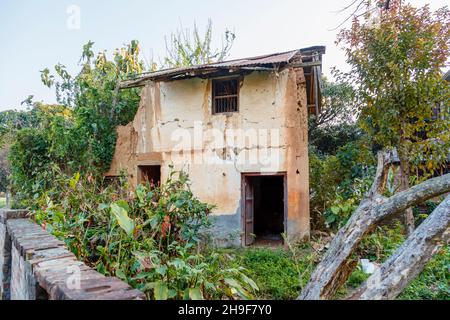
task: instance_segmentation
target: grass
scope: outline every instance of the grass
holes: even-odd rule
[[[450,251],[448,246],[445,246],[430,260],[420,275],[414,280],[410,284],[397,299],[400,300],[450,300]],[[361,268],[357,268],[351,274],[344,288],[339,292],[339,297],[344,297],[347,293],[356,288],[365,280],[369,277],[359,269]]]
[[[427,265],[423,271],[404,291],[398,298],[402,300],[450,300],[450,251],[448,246],[443,247]]]
[[[418,277],[409,284],[409,285],[397,299],[402,300],[450,300],[450,253],[449,246],[444,246],[428,263]],[[358,249],[357,257],[381,264],[388,259],[391,254],[398,248],[405,239],[403,226],[398,223],[393,226],[378,227],[376,231],[371,234],[364,239]],[[359,265],[351,274],[344,287],[339,293],[338,297],[343,297],[350,291],[355,289],[367,279],[368,275],[362,272]]]
[[[6,198],[0,198],[0,208],[4,208],[6,204]]]
[[[224,249],[223,253],[234,257],[231,264],[235,266],[242,266],[247,269],[247,273],[256,283],[260,289],[255,298],[260,299],[288,300],[295,299],[308,280],[310,275],[320,258],[309,245],[301,245],[287,250],[282,248],[274,249],[264,248],[240,249]],[[449,246],[444,246],[425,267],[423,271],[404,291],[397,299],[401,300],[450,300],[450,253]],[[400,226],[379,228],[362,242],[354,259],[365,258],[380,264],[388,258],[404,240]],[[349,293],[365,281],[368,277],[358,266],[352,273],[346,283],[337,294],[336,299],[343,299]]]
[[[281,248],[273,249],[267,248],[238,249],[234,250],[228,249],[228,253],[234,255],[233,265],[237,266],[241,266],[247,269],[247,275],[251,277],[257,284],[260,290],[255,298],[260,299],[285,300],[291,300],[297,298],[302,286],[305,285],[316,262],[312,249],[304,246],[302,247],[297,247],[293,250],[288,250]]]

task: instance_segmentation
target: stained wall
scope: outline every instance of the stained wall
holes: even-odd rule
[[[309,191],[306,92],[302,69],[291,69],[280,72],[254,72],[240,78],[239,112],[226,114],[212,114],[211,79],[195,78],[168,82],[150,83],[142,89],[140,106],[133,122],[117,129],[118,137],[114,158],[108,175],[118,175],[121,169],[126,171],[133,186],[138,182],[138,166],[161,164],[161,181],[166,179],[171,164],[176,170],[183,169],[189,172],[194,194],[203,201],[217,205],[213,215],[216,222],[215,236],[219,239],[231,238],[234,243],[239,244],[242,230],[241,203],[241,173],[263,173],[284,172],[287,176],[287,236],[295,240],[309,237]]]

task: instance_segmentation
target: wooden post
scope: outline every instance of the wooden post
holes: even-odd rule
[[[313,66],[314,74],[314,94],[315,106],[315,110],[316,118],[319,114],[319,83],[320,71],[320,67],[318,66]],[[317,62],[319,60],[318,55],[318,53],[316,52],[313,57],[313,62]]]

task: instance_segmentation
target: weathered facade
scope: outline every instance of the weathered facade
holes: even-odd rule
[[[248,245],[259,240],[281,240],[280,233],[286,233],[291,240],[308,238],[310,228],[309,215],[308,136],[307,127],[308,111],[319,109],[319,81],[321,56],[325,51],[321,46],[280,54],[232,61],[225,63],[170,70],[148,74],[124,83],[123,87],[142,86],[141,103],[133,122],[117,129],[118,137],[114,158],[107,176],[118,176],[121,170],[127,172],[130,182],[134,185],[146,179],[164,181],[172,167],[176,170],[183,169],[189,173],[192,191],[200,200],[217,205],[213,214],[215,239],[229,243]]]

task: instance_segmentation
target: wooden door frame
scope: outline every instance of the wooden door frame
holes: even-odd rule
[[[283,213],[284,217],[283,222],[284,226],[284,233],[287,234],[287,222],[288,212],[287,199],[288,201],[287,192],[287,172],[268,173],[254,172],[247,173],[241,173],[241,200],[240,204],[241,214],[241,218],[242,232],[241,241],[243,246],[247,246],[246,243],[246,221],[245,198],[245,183],[248,177],[255,177],[260,176],[258,177],[273,176],[279,176],[283,177],[283,203],[284,211]],[[253,225],[254,223],[254,216],[253,218]]]

